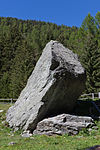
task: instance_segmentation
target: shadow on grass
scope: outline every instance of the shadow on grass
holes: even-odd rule
[[[81,100],[77,100],[76,103],[76,104],[73,110],[71,111],[73,112],[68,112],[68,110],[64,109],[62,109],[58,111],[59,110],[53,110],[55,111],[51,113],[53,114],[49,113],[51,114],[46,114],[45,118],[52,117],[59,115],[64,113],[78,116],[83,116],[92,117],[93,119],[98,121],[99,119],[100,121],[100,114],[96,109],[91,102],[93,100],[83,100],[85,101]],[[100,100],[95,100],[95,104],[99,105],[100,107]]]
[[[94,145],[96,146],[89,147],[82,149],[76,149],[79,150],[100,150],[100,145]]]
[[[100,114],[95,108],[91,102],[91,100],[84,101],[80,100],[77,100],[76,106],[75,107],[72,113],[70,113],[75,115],[82,116],[89,116],[93,118],[94,119],[98,120],[100,115]],[[100,106],[100,100],[96,100],[95,103]]]

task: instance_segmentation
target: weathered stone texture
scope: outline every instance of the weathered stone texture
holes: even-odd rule
[[[46,117],[51,115],[54,116],[54,115],[62,113],[71,111],[74,107],[76,101],[79,96],[84,89],[85,82],[85,78],[86,78],[84,69],[80,63],[76,54],[75,54],[71,51],[63,46],[63,45],[56,41],[50,41],[46,46],[43,51],[42,55],[37,63],[35,68],[32,74],[29,78],[26,86],[21,93],[17,101],[8,111],[7,115],[7,119],[6,119],[10,126],[16,130],[18,129],[29,130],[33,131],[36,127],[37,123]]]
[[[61,135],[66,134],[70,135],[74,135],[78,134],[80,130],[84,128],[91,127],[94,125],[94,122],[92,118],[90,117],[82,116],[78,116],[66,114],[63,114],[53,117],[45,119],[41,121],[37,124],[37,126],[36,130],[34,130],[33,134],[38,134],[43,135],[41,134],[50,135],[56,135],[54,134]]]

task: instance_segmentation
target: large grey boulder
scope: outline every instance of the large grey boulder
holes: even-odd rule
[[[78,116],[66,114],[62,114],[57,116],[49,118],[43,120],[38,123],[36,128],[33,133],[34,134],[38,134],[43,135],[41,134],[50,135],[56,135],[54,134],[61,135],[66,134],[70,135],[74,135],[78,134],[81,129],[91,127],[95,125],[93,119],[91,117],[83,116]]]
[[[29,130],[32,132],[36,127],[37,123],[46,117],[51,115],[53,116],[60,113],[72,111],[75,105],[76,101],[84,89],[85,82],[85,78],[86,78],[84,69],[80,63],[76,54],[75,54],[71,51],[63,46],[63,45],[56,41],[50,41],[46,46],[43,51],[42,55],[37,63],[35,68],[32,74],[29,78],[26,86],[21,93],[17,101],[14,105],[14,106],[10,107],[7,113],[7,119],[6,119],[10,126],[16,130],[18,129]]]

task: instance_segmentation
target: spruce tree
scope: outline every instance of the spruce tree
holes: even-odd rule
[[[83,64],[86,70],[87,77],[86,86],[86,91],[87,93],[96,92],[99,90],[100,86],[100,61],[99,62],[100,58],[100,54],[98,48],[98,42],[95,38],[91,33],[88,33],[86,42],[84,47],[84,51]]]

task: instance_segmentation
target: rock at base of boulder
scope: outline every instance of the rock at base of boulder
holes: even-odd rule
[[[54,134],[61,135],[66,134],[70,135],[74,135],[78,134],[81,129],[83,128],[92,127],[94,124],[93,119],[90,117],[78,116],[66,114],[63,114],[53,117],[45,119],[38,123],[36,130],[34,130],[33,134],[37,134],[42,135],[42,134],[49,135],[56,135]]]

